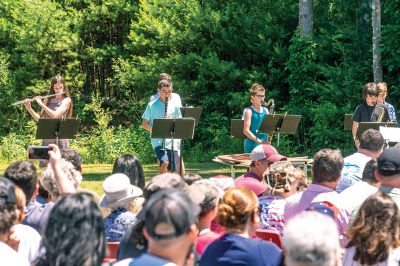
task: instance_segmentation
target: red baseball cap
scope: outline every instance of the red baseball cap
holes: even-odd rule
[[[280,161],[284,161],[288,158],[284,156],[278,153],[278,152],[272,145],[266,144],[261,144],[254,148],[250,155],[251,162],[252,161],[267,159],[270,163],[274,163]]]

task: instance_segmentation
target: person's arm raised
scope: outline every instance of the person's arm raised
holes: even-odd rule
[[[76,193],[76,190],[73,184],[68,178],[66,174],[63,170],[61,166],[61,154],[60,150],[58,146],[54,144],[49,144],[50,149],[48,153],[49,153],[50,157],[50,164],[53,170],[57,185],[58,190],[62,196],[71,194]]]

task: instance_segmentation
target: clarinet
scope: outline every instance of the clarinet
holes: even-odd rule
[[[164,118],[167,118],[168,116],[168,112],[167,114],[168,110],[168,97],[166,97],[165,102],[164,114]],[[165,140],[164,138],[162,142],[162,146],[161,150],[166,150],[165,145]]]

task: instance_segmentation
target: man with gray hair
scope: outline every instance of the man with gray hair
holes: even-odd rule
[[[336,225],[333,219],[328,216],[312,211],[307,211],[295,216],[287,225],[284,232],[285,238],[283,245],[287,266],[337,266],[341,265],[340,260],[340,251],[339,236]]]
[[[337,192],[334,190],[339,180],[341,171],[343,167],[343,158],[339,150],[326,149],[322,149],[313,156],[314,163],[311,170],[312,172],[312,182],[305,191],[293,195],[287,198],[284,211],[284,218],[286,222],[299,213],[306,210],[313,203],[324,202],[328,202],[333,205],[338,209],[338,213],[335,218],[339,232],[343,239],[341,243],[344,248],[347,243],[347,239],[344,238],[344,234],[349,222],[350,213],[345,208],[344,203]]]
[[[341,175],[340,180],[336,188],[336,192],[340,193],[349,187],[353,185],[362,180],[362,175],[364,168],[366,164],[369,160],[378,158],[381,153],[382,153],[384,144],[384,139],[382,135],[379,131],[372,129],[368,129],[362,133],[359,146],[357,152],[351,155],[344,158],[344,166]]]

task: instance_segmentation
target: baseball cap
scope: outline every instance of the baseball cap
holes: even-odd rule
[[[150,199],[145,204],[138,216],[140,220],[144,221],[144,226],[151,237],[156,240],[169,239],[178,237],[185,233],[190,229],[191,225],[195,224],[197,217],[200,212],[200,207],[191,200],[187,194],[179,190],[171,188],[167,188],[159,191],[152,195]]]
[[[287,160],[287,157],[284,156],[279,154],[277,150],[271,145],[267,144],[261,144],[254,148],[250,155],[251,162],[252,161],[267,159],[270,163],[274,163],[280,161]]]
[[[383,176],[389,176],[393,175],[398,174],[400,173],[400,148],[395,147],[391,147],[389,148],[384,150],[378,158],[377,161],[377,165],[378,173]]]
[[[330,217],[334,219],[337,217],[339,211],[337,207],[331,203],[326,201],[322,202],[315,202],[310,205],[306,210],[309,211],[316,211],[322,214],[328,215]]]
[[[15,186],[13,182],[10,180],[4,177],[0,176],[0,204],[16,204]]]

